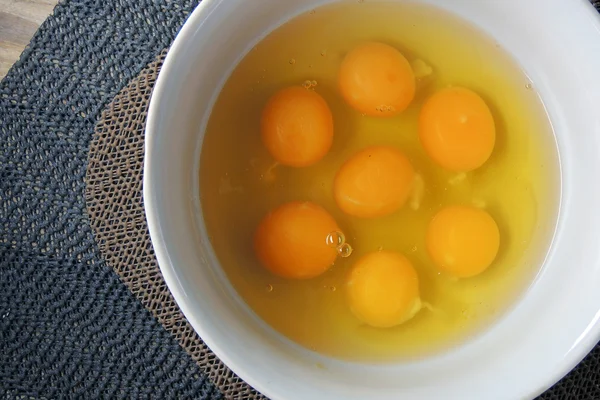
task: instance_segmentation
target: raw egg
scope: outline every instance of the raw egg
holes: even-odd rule
[[[257,256],[262,265],[274,274],[284,278],[307,279],[315,277],[326,271],[335,261],[337,254],[337,250],[328,245],[327,240],[332,232],[340,232],[337,224],[333,217],[324,209],[315,203],[295,201],[284,204],[268,213],[259,224],[254,237],[254,248]]]
[[[415,78],[409,62],[398,50],[389,45],[377,42],[369,42],[360,45],[351,50],[345,57],[342,63],[339,74],[339,85],[342,96],[348,104],[361,113],[371,116],[393,116],[406,109],[413,99],[415,94]]]
[[[438,91],[426,101],[419,115],[419,134],[420,140],[427,154],[438,164],[444,168],[452,171],[463,172],[470,171],[478,168],[486,162],[492,153],[495,143],[495,126],[492,114],[484,100],[476,93],[468,89],[460,87],[450,87]]]
[[[412,318],[422,307],[419,291],[419,281],[417,273],[411,263],[406,257],[399,253],[388,251],[371,252],[359,259],[354,265],[347,279],[347,296],[351,311],[359,320],[373,327],[384,328],[396,326]]]
[[[364,218],[379,217],[393,213],[405,204],[410,194],[415,176],[415,172],[408,158],[399,150],[391,146],[372,146],[364,149],[355,154],[346,161],[337,173],[334,182],[334,193],[335,201],[342,211],[350,215]]]
[[[500,240],[499,229],[494,219],[485,211],[471,206],[448,206],[439,211],[430,222],[426,236],[426,244],[428,252],[436,266],[442,271],[456,277],[463,278],[471,277],[479,274],[486,270],[493,262],[498,252]]]
[[[283,89],[275,93],[268,101],[262,112],[261,123],[261,137],[263,143],[275,160],[284,165],[294,167],[304,167],[312,165],[319,161],[328,153],[333,141],[333,116],[327,103],[317,92],[298,86],[291,86]]]

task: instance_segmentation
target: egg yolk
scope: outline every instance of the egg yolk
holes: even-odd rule
[[[458,278],[465,278],[477,275],[486,270],[493,262],[499,249],[500,237],[498,226],[493,218],[485,211],[477,208],[464,206],[448,206],[439,211],[430,222],[426,236],[426,244],[428,252],[433,261],[440,270]]]
[[[482,98],[474,92],[468,89],[460,87],[450,87],[438,91],[426,101],[419,115],[419,134],[420,140],[427,154],[437,163],[444,168],[452,171],[463,172],[474,170],[484,164],[492,153],[495,143],[495,126],[492,113]]]
[[[347,54],[343,60],[339,74],[339,85],[342,96],[348,104],[361,113],[371,116],[393,116],[406,109],[413,99],[415,94],[415,77],[409,62],[398,50],[386,44],[375,42],[368,42],[356,47]]]
[[[292,86],[276,92],[268,101],[263,110],[261,120],[261,137],[263,143],[275,160],[284,165],[294,167],[305,167],[316,163],[328,153],[333,141],[333,118],[329,107],[325,100],[316,92],[299,86]]]
[[[373,327],[384,328],[396,326],[412,318],[422,307],[419,291],[419,282],[417,273],[408,259],[401,254],[389,251],[380,251],[367,254],[358,260],[354,265],[347,279],[347,296],[351,311],[359,320]]]
[[[259,224],[254,237],[254,248],[257,256],[262,265],[274,274],[284,278],[307,279],[315,277],[326,271],[335,261],[337,254],[336,249],[327,245],[327,238],[330,233],[340,231],[334,218],[324,209],[318,205],[310,202],[296,202],[285,203],[268,213]]]
[[[390,146],[374,146],[363,149],[348,159],[339,170],[334,181],[334,196],[337,204],[341,210],[350,215],[363,218],[379,217],[393,213],[404,205],[410,194],[415,176],[414,170],[409,160],[400,150]]]

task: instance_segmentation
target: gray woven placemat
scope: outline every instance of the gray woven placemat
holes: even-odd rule
[[[168,45],[197,2],[193,0],[63,0],[33,39],[20,61],[0,84],[0,398],[220,398],[253,399],[262,397],[225,367],[202,342],[180,312],[160,275],[148,236],[141,196],[144,125],[149,97]],[[600,399],[600,347],[596,348],[576,369],[539,399]]]

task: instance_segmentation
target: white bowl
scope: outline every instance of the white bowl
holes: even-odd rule
[[[320,0],[257,0],[204,0],[185,24],[171,48],[158,79],[151,102],[146,131],[144,198],[149,230],[163,276],[186,317],[207,344],[235,373],[272,399],[450,399],[522,399],[535,397],[573,368],[600,339],[600,213],[594,208],[600,206],[600,59],[600,18],[586,0],[422,0],[453,12],[490,34],[518,60],[543,98],[556,133],[561,160],[562,200],[557,233],[543,270],[516,307],[482,335],[455,350],[423,360],[392,365],[367,365],[330,359],[303,349],[280,336],[252,313],[228,283],[209,244],[198,198],[198,168],[204,128],[220,89],[239,59],[262,37],[294,15],[330,1]]]

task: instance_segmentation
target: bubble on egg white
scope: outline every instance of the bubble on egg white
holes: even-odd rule
[[[345,243],[337,247],[337,251],[339,256],[343,258],[349,257],[352,253],[353,252],[353,248],[347,243]]]
[[[336,248],[344,244],[345,242],[345,236],[343,232],[337,231],[333,231],[328,234],[326,238],[326,243],[329,247]]]
[[[303,82],[302,86],[306,89],[310,89],[316,87],[318,83],[317,82],[316,80],[307,80]]]
[[[386,105],[381,105],[376,107],[376,111],[381,112],[391,112],[395,111],[395,107]]]

